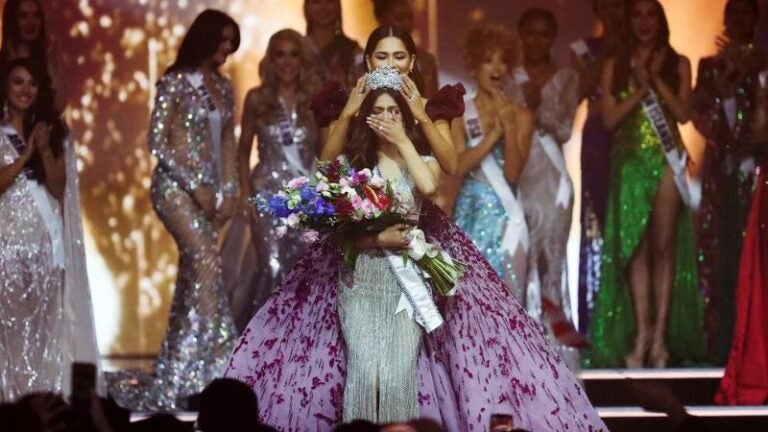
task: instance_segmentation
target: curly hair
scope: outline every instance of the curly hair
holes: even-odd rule
[[[265,55],[259,65],[259,73],[262,82],[259,91],[260,95],[256,109],[257,114],[259,119],[263,119],[268,122],[274,121],[279,103],[278,92],[278,80],[273,67],[273,57],[278,43],[284,41],[291,41],[299,47],[301,60],[300,73],[297,85],[295,101],[299,116],[306,117],[302,120],[310,120],[311,116],[308,110],[309,101],[320,86],[320,78],[317,71],[316,58],[308,44],[305,37],[293,29],[284,29],[275,33],[270,37]]]
[[[503,62],[511,68],[518,64],[520,55],[516,39],[512,33],[505,27],[500,25],[484,25],[474,28],[467,33],[463,41],[461,48],[461,56],[466,68],[471,69],[488,60],[489,57],[498,51],[502,53]]]
[[[412,141],[418,153],[422,155],[431,155],[429,146],[416,122],[408,103],[399,91],[387,88],[379,88],[370,92],[363,101],[357,116],[351,125],[347,143],[344,148],[344,154],[355,169],[374,168],[378,162],[379,139],[366,121],[367,117],[372,114],[374,105],[379,96],[386,94],[390,95],[395,101],[400,109],[406,134]]]

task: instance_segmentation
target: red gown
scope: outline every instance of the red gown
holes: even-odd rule
[[[737,290],[736,319],[733,342],[725,373],[715,399],[716,403],[723,405],[762,405],[768,403],[768,318],[768,239],[768,162],[762,164],[747,223],[746,235],[742,252]]]

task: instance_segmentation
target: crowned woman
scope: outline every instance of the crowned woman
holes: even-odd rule
[[[376,422],[402,421],[421,416],[437,419],[450,431],[486,430],[492,413],[510,413],[518,427],[540,431],[580,430],[585,431],[607,430],[581,387],[535,323],[521,307],[470,239],[430,203],[437,190],[440,168],[419,131],[407,101],[409,89],[395,69],[379,68],[366,75],[366,96],[350,130],[343,153],[357,171],[367,168],[387,180],[409,211],[416,216],[412,223],[397,223],[377,233],[353,238],[359,254],[353,268],[344,263],[338,237],[330,235],[312,244],[243,332],[225,374],[248,383],[257,394],[262,408],[260,420],[284,430],[303,431],[328,431],[341,420],[361,418]],[[467,265],[451,296],[438,296],[423,278],[408,278],[414,267],[404,266],[399,252],[409,248],[415,232],[424,232],[426,241]],[[429,293],[421,302],[413,300],[412,292]],[[410,307],[400,308],[404,296]],[[417,218],[426,211],[433,217]]]

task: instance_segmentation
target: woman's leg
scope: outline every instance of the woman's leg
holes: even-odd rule
[[[159,187],[153,187],[152,200],[159,217],[176,242],[180,258],[169,322],[156,367],[157,378],[166,386],[172,403],[186,396],[198,393],[220,373],[231,351],[236,336],[228,300],[223,288],[221,272],[221,261],[217,245],[218,231],[207,219],[192,198],[183,191],[161,183]]]
[[[651,272],[648,240],[650,229],[650,225],[645,234],[638,245],[629,264],[627,271],[635,321],[635,344],[633,350],[624,357],[627,368],[640,368],[644,367],[646,353],[650,342],[651,330],[649,311],[649,296],[651,288]]]
[[[652,347],[650,356],[652,365],[656,367],[665,367],[668,357],[665,338],[675,273],[675,240],[677,221],[682,203],[671,170],[667,168],[660,182],[655,204],[651,216],[652,221],[651,242],[653,277],[655,318]]]

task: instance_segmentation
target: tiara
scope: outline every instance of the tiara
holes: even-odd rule
[[[385,66],[387,67],[380,67],[368,73],[366,80],[366,86],[371,89],[374,90],[381,88],[386,88],[398,91],[402,90],[402,80],[399,71],[393,67]]]

